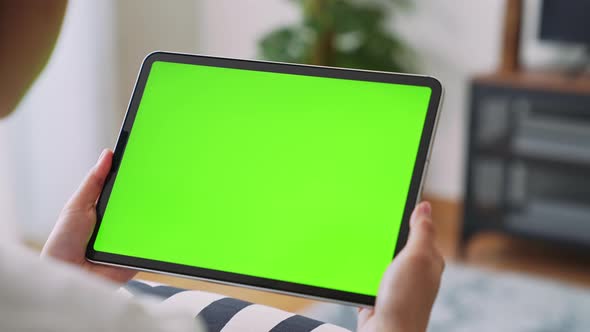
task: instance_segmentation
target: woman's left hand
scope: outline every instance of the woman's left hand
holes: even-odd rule
[[[86,260],[85,255],[87,245],[95,226],[97,218],[96,211],[96,203],[99,196],[112,163],[113,154],[112,150],[104,150],[97,163],[90,171],[76,192],[70,199],[62,211],[41,253],[41,257],[51,257],[75,265],[92,273],[103,277],[117,283],[125,283],[134,277],[137,272],[128,269],[95,264]]]

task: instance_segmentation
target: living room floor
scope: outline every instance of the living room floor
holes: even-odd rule
[[[566,283],[590,287],[590,255],[571,249],[545,243],[519,239],[501,234],[481,234],[472,239],[463,253],[459,251],[459,235],[462,218],[462,208],[460,203],[432,198],[428,198],[433,207],[433,217],[437,226],[438,245],[447,260],[461,263],[476,267],[498,271],[510,271],[529,274],[540,277],[548,278]],[[222,294],[252,302],[271,306],[293,312],[300,312],[313,305],[316,301],[302,298],[233,286],[223,285],[207,282],[143,272],[135,278],[139,279],[158,282],[182,288],[199,290]]]

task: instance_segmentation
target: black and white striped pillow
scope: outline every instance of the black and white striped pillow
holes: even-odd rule
[[[209,332],[255,331],[268,332],[349,332],[347,329],[267,306],[255,304],[226,296],[207,292],[186,290],[150,282],[131,280],[123,290],[130,295],[151,295],[162,299],[162,305],[182,306],[190,309],[207,327]]]

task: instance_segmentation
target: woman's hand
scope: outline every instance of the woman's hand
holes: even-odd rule
[[[431,216],[431,207],[429,203],[423,202],[417,206],[412,215],[410,225],[410,234],[405,247],[388,268],[382,279],[374,309],[363,309],[359,310],[358,331],[424,332],[427,328],[431,310],[438,291],[442,273],[444,268],[444,260],[434,244],[435,233]]]
[[[50,257],[76,265],[92,273],[118,283],[125,283],[135,276],[136,271],[122,268],[93,264],[85,259],[85,253],[88,242],[96,223],[96,203],[112,163],[113,152],[109,150],[104,150],[97,163],[90,171],[76,192],[70,199],[62,211],[55,226],[50,235],[41,253],[41,257]]]

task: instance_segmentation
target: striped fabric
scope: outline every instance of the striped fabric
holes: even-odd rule
[[[161,305],[189,308],[207,327],[209,332],[255,331],[268,332],[348,332],[346,329],[285,311],[232,298],[217,294],[200,291],[185,290],[150,282],[132,280],[120,291],[127,296],[142,295],[150,295],[162,299]]]

